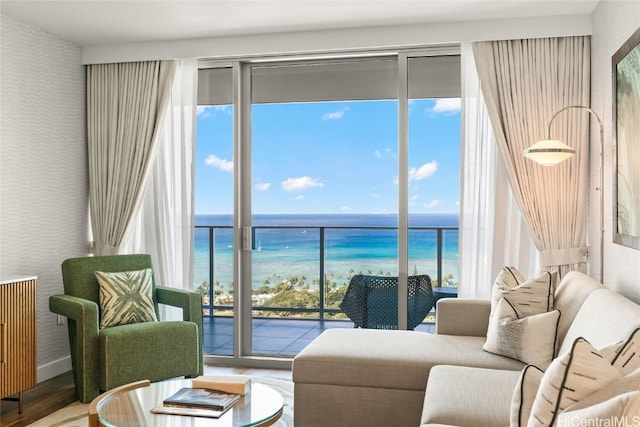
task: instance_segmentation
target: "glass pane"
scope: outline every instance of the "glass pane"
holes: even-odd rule
[[[204,354],[233,355],[233,232],[232,228],[233,206],[233,105],[199,105],[197,120],[197,137],[194,169],[195,215],[196,226],[194,240],[194,286],[203,294]],[[218,84],[225,82],[231,87],[231,72],[221,74],[229,79],[222,79]],[[207,99],[206,94],[200,94],[199,99]],[[208,90],[216,90],[213,86]]]
[[[302,102],[252,104],[252,201],[254,244],[252,256],[253,288],[253,354],[295,355],[324,329],[331,327],[353,327],[347,316],[339,307],[351,277],[358,273],[397,275],[397,100]]]
[[[452,296],[456,294],[458,270],[458,248],[460,149],[460,98],[441,98],[437,99],[410,99],[409,114],[409,274],[429,274],[436,298],[443,295]],[[424,321],[426,330],[435,321],[434,310]],[[439,291],[440,286],[454,288],[444,291]]]

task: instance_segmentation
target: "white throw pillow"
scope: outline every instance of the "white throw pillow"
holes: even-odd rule
[[[498,303],[496,310],[489,323],[486,342],[483,347],[485,351],[516,359],[528,364],[532,364],[544,369],[550,364],[554,354],[557,327],[561,312],[555,310],[522,318],[519,318],[518,313],[508,299],[502,298]]]
[[[552,426],[557,419],[558,414],[570,406],[600,389],[620,379],[621,375],[590,343],[583,338],[579,338],[574,341],[570,352],[556,358],[546,370],[536,395],[527,427]]]
[[[617,349],[615,357],[611,361],[612,365],[620,372],[623,377],[635,371],[640,368],[640,327],[632,332],[631,336]]]
[[[514,267],[504,266],[495,279],[491,297],[491,311],[493,312],[499,300],[508,292],[522,283],[526,280],[518,270]]]
[[[603,426],[627,426],[640,425],[640,391],[634,391],[619,395],[600,403],[581,409],[572,411],[568,410],[559,414],[556,425],[557,427],[582,426],[594,425]]]
[[[634,391],[640,390],[640,368],[630,374],[618,380],[611,383],[568,407],[565,411],[573,411],[585,408],[605,401],[613,398],[618,395]]]
[[[512,396],[510,419],[510,427],[526,427],[531,412],[532,406],[544,372],[533,365],[527,365],[523,370],[517,383]]]
[[[550,273],[546,272],[533,279],[520,281],[521,275],[515,273],[516,269],[504,267],[497,278],[492,291],[492,315],[500,298],[507,298],[517,311],[520,318],[553,310],[553,300],[557,279],[557,272]]]

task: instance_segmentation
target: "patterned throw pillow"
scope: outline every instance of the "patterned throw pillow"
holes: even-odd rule
[[[615,367],[605,358],[587,341],[583,338],[579,338],[574,341],[570,352],[558,357],[553,361],[544,374],[535,398],[528,423],[528,427],[553,426],[557,419],[558,415],[573,404],[614,382],[622,377]]]
[[[542,378],[545,372],[533,365],[527,365],[523,370],[512,395],[510,421],[510,427],[526,427],[531,411],[534,400]]]
[[[501,297],[507,298],[517,311],[520,318],[542,313],[552,310],[553,306],[553,298],[557,282],[557,272],[544,272],[538,277],[533,279],[527,280],[522,279],[522,275],[513,267],[504,267],[496,279],[492,293],[492,313]]]
[[[625,376],[640,368],[640,327],[639,329],[634,330],[630,337],[625,341],[616,346],[613,356],[610,360],[611,364],[619,371],[622,376]]]
[[[498,302],[505,294],[525,281],[525,279],[519,271],[514,267],[504,266],[496,278],[492,291],[491,300],[491,311],[493,312]]]
[[[502,298],[498,303],[496,310],[489,324],[486,341],[483,347],[485,351],[519,360],[525,363],[532,364],[544,369],[551,363],[555,350],[555,342],[558,322],[560,317],[560,312],[556,310],[520,318],[516,309],[506,298]]]
[[[586,426],[590,425],[609,426],[627,426],[638,425],[640,422],[640,391],[633,391],[618,395],[608,400],[582,409],[573,411],[569,410],[563,412],[558,415],[557,426]]]
[[[155,311],[152,296],[152,269],[143,269],[145,270],[118,272],[106,272],[96,271],[95,275],[100,288],[99,296],[101,316],[100,328],[102,328],[133,323],[158,321]]]

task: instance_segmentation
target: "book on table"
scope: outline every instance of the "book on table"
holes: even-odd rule
[[[208,375],[206,376],[199,376],[192,380],[192,387],[197,388],[202,388],[222,391],[234,394],[246,395],[250,390],[251,380],[249,376],[233,375]]]
[[[222,391],[202,388],[183,388],[163,401],[163,405],[167,407],[176,407],[206,409],[224,412],[236,403],[242,397],[238,394],[230,393]]]

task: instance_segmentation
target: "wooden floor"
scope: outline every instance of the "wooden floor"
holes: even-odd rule
[[[71,371],[50,379],[39,384],[35,387],[24,392],[23,403],[23,414],[18,414],[18,401],[1,400],[0,404],[0,426],[5,427],[19,427],[26,426],[76,401],[76,392]]]
[[[18,405],[17,401],[1,400],[0,405],[0,427],[21,427],[26,426],[76,401],[76,392],[71,371],[69,372],[40,383],[35,387],[24,392],[23,413],[18,415]],[[292,377],[290,370],[223,367],[205,366],[205,375],[228,374],[263,376],[291,381]]]

